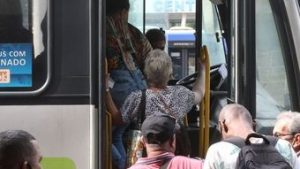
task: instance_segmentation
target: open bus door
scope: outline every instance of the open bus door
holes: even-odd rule
[[[288,1],[283,0],[279,1],[270,0],[254,1],[242,0],[244,1],[232,1],[229,6],[234,11],[231,16],[232,27],[228,28],[234,38],[231,39],[229,50],[230,54],[230,80],[229,84],[231,89],[230,94],[230,98],[236,102],[245,105],[250,111],[257,124],[256,131],[266,134],[271,134],[276,117],[280,112],[290,110],[299,111],[299,49],[296,47],[299,43],[299,33],[297,33],[299,29],[299,8],[296,0]]]
[[[183,78],[196,72],[201,55],[205,56],[209,55],[209,59],[207,61],[208,75],[210,75],[210,68],[209,63],[211,64],[214,74],[213,72],[214,83],[210,84],[210,76],[208,76],[206,89],[208,94],[204,100],[205,104],[200,105],[195,109],[188,113],[188,131],[189,129],[193,150],[190,156],[204,157],[206,151],[209,145],[210,118],[210,88],[213,85],[212,90],[223,90],[223,83],[226,79],[221,79],[219,68],[224,68],[226,73],[225,61],[226,59],[223,41],[216,42],[216,33],[221,35],[222,31],[218,21],[218,14],[216,13],[214,5],[208,0],[203,1],[196,1],[192,0],[179,2],[180,1],[165,1],[158,4],[158,2],[145,0],[145,9],[137,8],[132,4],[132,8],[130,12],[130,23],[140,28],[141,31],[146,31],[152,27],[165,29],[167,42],[166,50],[172,58],[175,81],[181,81]],[[216,91],[213,96],[217,97],[221,94],[223,98],[225,93]],[[204,11],[202,10],[202,6],[205,6]],[[144,17],[140,14],[144,12]],[[207,46],[202,49],[203,45]]]
[[[206,45],[210,56],[211,67],[211,71],[216,68],[218,71],[217,75],[211,75],[210,106],[209,143],[211,144],[221,139],[217,130],[217,123],[218,113],[224,105],[234,102],[241,104],[248,108],[257,124],[257,131],[267,134],[271,134],[272,127],[278,113],[285,110],[299,110],[299,48],[297,48],[299,41],[299,19],[299,6],[297,0],[288,1],[284,0],[279,1],[273,0],[239,0],[223,1],[206,0],[202,1],[186,1],[182,2],[176,1],[161,3],[154,1],[145,1],[145,16],[134,17],[134,14],[143,13],[142,9],[134,8],[131,13],[132,14],[131,23],[138,26],[145,31],[149,28],[157,27],[165,29],[167,34],[172,31],[172,27],[176,26],[176,32],[181,27],[184,29],[189,26],[195,30],[195,53],[200,50],[201,46]],[[173,46],[177,43],[173,41],[168,45],[168,51],[177,66],[188,70],[178,72],[184,76],[193,73],[195,69],[195,56],[199,56],[198,54],[190,55],[189,52],[184,52],[184,46]],[[187,44],[188,39],[178,39],[178,45]],[[186,62],[178,64],[179,57],[181,62]],[[205,153],[205,151],[201,153],[202,158]],[[195,146],[205,146],[199,144]],[[195,154],[200,155],[199,151]],[[193,117],[194,120],[198,117]]]

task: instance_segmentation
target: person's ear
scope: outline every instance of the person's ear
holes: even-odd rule
[[[168,142],[170,149],[170,151],[174,153],[176,149],[176,136],[174,133],[174,135],[171,139],[170,138]]]
[[[172,139],[170,139],[170,146],[174,148],[176,148],[176,135],[174,133],[174,137],[173,135]]]
[[[225,121],[226,120],[222,121],[222,125],[225,133],[229,132],[228,131],[228,128],[226,124],[225,125]]]
[[[295,141],[294,142],[295,146],[300,147],[300,133],[297,133],[297,135],[296,133],[294,137]]]

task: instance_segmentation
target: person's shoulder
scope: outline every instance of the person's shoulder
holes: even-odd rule
[[[132,92],[128,95],[128,98],[137,98],[141,97],[142,93],[142,91],[140,90],[136,90]]]
[[[151,166],[143,165],[138,165],[136,164],[127,169],[154,169],[150,167]]]
[[[129,23],[128,22],[128,27],[131,33],[132,34],[136,35],[137,37],[137,35],[143,37],[145,37],[143,33],[136,27]]]
[[[189,161],[198,163],[202,163],[204,161],[201,159],[192,158],[184,156],[183,156],[177,155],[179,156],[174,156],[172,160],[173,161]]]
[[[240,150],[241,149],[237,146],[229,142],[224,141],[221,141],[217,142],[211,145],[208,149],[208,154],[220,153],[225,154],[235,154],[239,152]]]
[[[235,168],[236,160],[239,154],[241,149],[237,146],[231,143],[225,141],[221,141],[211,145],[208,149],[204,162],[204,169],[208,169],[225,168],[223,169]]]
[[[172,86],[168,86],[167,89],[172,91],[185,92],[191,92],[191,93],[193,92],[186,87],[181,85],[174,85]]]
[[[126,98],[121,108],[121,112],[125,111],[127,109],[131,106],[137,104],[136,99],[137,99],[141,98],[142,92],[141,90],[138,90],[131,92]]]
[[[171,168],[179,165],[182,166],[182,165],[187,166],[193,166],[198,168],[199,167],[201,168],[203,165],[203,160],[196,159],[183,156],[175,156],[171,161],[169,167],[171,167]]]

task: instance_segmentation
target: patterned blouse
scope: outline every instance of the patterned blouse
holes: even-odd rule
[[[159,114],[164,113],[169,114],[178,120],[182,121],[186,114],[191,110],[194,105],[195,96],[192,91],[183,86],[167,86],[166,88],[158,91],[154,91],[150,89],[146,89],[146,106],[145,115],[146,117],[153,114]],[[128,96],[123,105],[121,109],[122,117],[124,122],[128,123],[132,121],[137,121],[138,108],[141,101],[142,91],[135,91]]]
[[[122,20],[124,18],[114,19],[108,17],[106,21],[106,45],[107,43],[106,49],[109,73],[111,70],[122,69],[127,69],[126,66],[131,70],[135,70],[137,67],[143,70],[143,62],[147,55],[152,49],[151,45],[145,36],[141,32],[141,31],[132,25]]]

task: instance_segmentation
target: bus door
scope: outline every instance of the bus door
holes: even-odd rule
[[[256,130],[262,133],[271,134],[275,123],[276,117],[280,112],[290,110],[299,111],[299,76],[299,48],[297,48],[299,41],[299,25],[300,20],[299,15],[299,7],[296,0],[288,1],[263,0],[249,1],[234,1],[229,5],[234,11],[231,16],[233,27],[229,28],[232,35],[230,50],[231,76],[230,87],[232,89],[230,95],[231,99],[246,106],[250,111],[256,121]]]
[[[98,155],[99,133],[98,124],[102,124],[98,113],[100,101],[98,90],[99,85],[97,72],[99,48],[98,41],[91,40],[94,35],[98,39],[98,22],[92,22],[92,18],[98,16],[92,7],[95,1],[83,0],[64,1],[56,0],[0,0],[0,7],[0,123],[0,131],[14,129],[25,130],[35,136],[39,143],[44,157],[42,164],[44,169],[54,168],[59,169],[86,169],[105,168],[96,166],[100,160]]]
[[[169,54],[173,62],[173,67],[175,82],[193,73],[197,70],[197,61],[199,61],[200,51],[202,44],[207,46],[211,64],[216,73],[215,79],[217,82],[210,85],[218,86],[218,90],[223,90],[223,84],[219,84],[220,76],[219,69],[220,67],[224,68],[224,81],[227,76],[225,53],[223,40],[217,40],[221,39],[222,29],[219,24],[217,12],[214,5],[210,0],[205,0],[202,2],[194,0],[185,0],[181,1],[177,0],[168,0],[164,1],[154,0],[145,0],[145,9],[139,8],[135,5],[141,5],[140,2],[132,1],[129,18],[130,23],[138,27],[141,31],[145,32],[151,28],[162,28],[166,33],[167,44],[165,49]],[[191,156],[203,156],[203,152],[200,154],[201,145],[199,144],[200,140],[199,131],[201,117],[199,117],[199,107],[197,107],[188,113],[188,119],[190,135],[193,147],[193,151]],[[216,37],[217,32],[221,36],[217,38]],[[199,26],[198,28],[196,22],[200,21]],[[199,18],[203,13],[203,18]],[[218,111],[218,108],[212,111]],[[215,105],[218,105],[216,101]],[[210,138],[204,138],[208,140]]]

